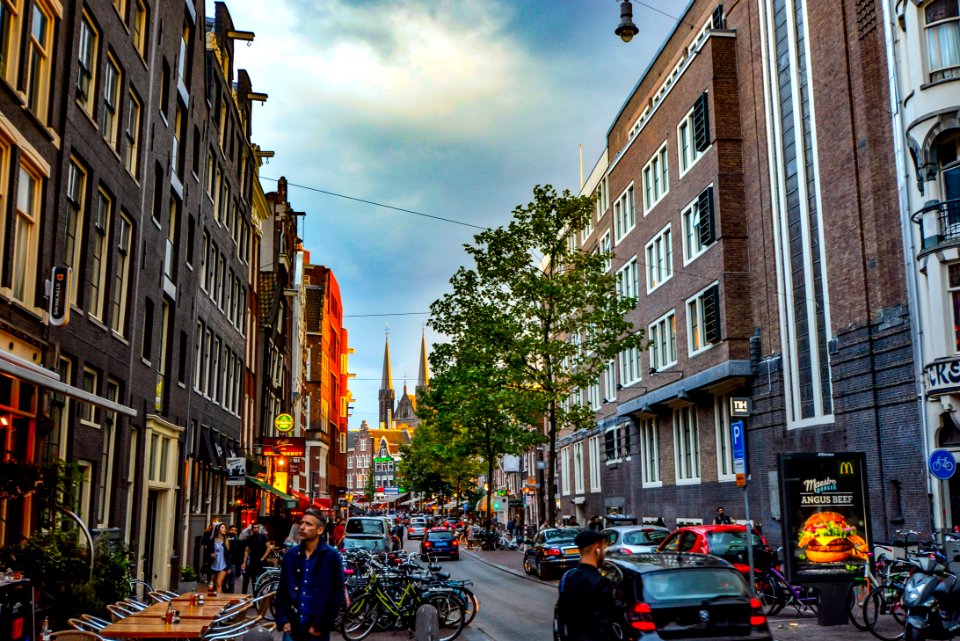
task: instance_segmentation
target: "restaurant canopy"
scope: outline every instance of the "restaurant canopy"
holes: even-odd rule
[[[253,477],[247,476],[246,480],[249,485],[260,489],[276,496],[284,501],[286,509],[296,509],[298,506],[298,499],[290,495],[285,493],[265,482]]]

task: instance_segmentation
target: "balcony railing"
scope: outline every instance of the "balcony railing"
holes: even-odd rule
[[[912,215],[912,220],[920,226],[922,242],[921,255],[945,246],[960,245],[960,199],[954,199],[931,204]]]

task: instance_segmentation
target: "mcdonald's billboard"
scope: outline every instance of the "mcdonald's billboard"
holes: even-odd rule
[[[863,574],[871,544],[868,491],[865,456],[863,452],[830,453],[781,453],[779,460],[780,496],[787,577],[793,582],[810,583],[833,581],[848,581]]]

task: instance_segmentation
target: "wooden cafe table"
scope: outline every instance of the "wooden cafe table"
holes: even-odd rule
[[[229,605],[218,603],[211,604],[205,600],[204,606],[195,605],[191,606],[188,601],[173,601],[169,603],[165,602],[156,603],[137,613],[132,616],[139,616],[146,615],[151,616],[164,617],[169,605],[180,612],[181,619],[205,619],[209,622],[219,617],[223,609]]]
[[[167,624],[162,616],[141,616],[131,615],[119,621],[112,623],[98,633],[104,638],[117,639],[200,639],[208,628],[212,619],[181,619],[180,623]]]

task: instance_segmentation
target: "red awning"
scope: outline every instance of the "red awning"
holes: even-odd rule
[[[297,490],[291,490],[291,494],[298,499],[298,508],[302,511],[311,507],[320,510],[332,510],[332,499],[325,497],[318,497],[313,499],[312,504],[309,496]]]

